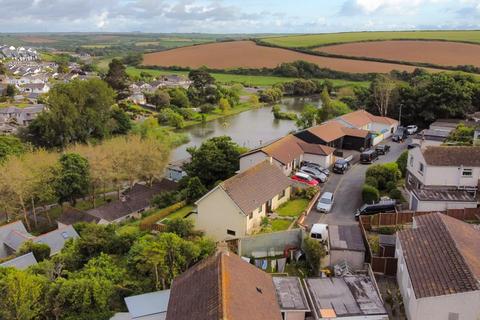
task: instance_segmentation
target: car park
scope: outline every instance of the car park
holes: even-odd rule
[[[381,144],[383,145],[377,145],[375,148],[376,151],[378,155],[383,155],[387,154],[390,150],[390,146],[385,144]]]
[[[334,198],[333,193],[329,192],[324,192],[326,193],[323,193],[318,202],[316,207],[317,211],[325,213],[329,213],[331,210],[333,206],[334,202]]]
[[[368,150],[363,152],[362,152],[360,156],[360,163],[364,164],[368,164],[372,163],[378,159],[378,155],[376,151],[377,150]]]
[[[407,132],[409,135],[413,135],[414,134],[418,131],[418,127],[415,125],[410,125],[406,127]]]
[[[309,175],[305,173],[300,172],[296,172],[291,178],[291,179],[301,183],[306,184],[310,186],[316,186],[320,183],[318,181],[314,179]]]
[[[325,168],[318,164],[312,162],[304,161],[302,163],[302,167],[304,167],[305,166],[314,168],[326,175],[329,176],[330,172],[327,168]]]
[[[407,131],[405,127],[398,127],[392,138],[392,141],[397,142],[403,142],[408,136]]]
[[[364,204],[361,208],[357,209],[356,213],[355,214],[355,219],[358,220],[361,215],[371,215],[381,213],[391,212],[395,212],[396,201],[394,200],[383,200],[379,202],[372,204]]]
[[[340,174],[344,174],[350,167],[350,162],[344,159],[337,159],[333,167],[333,172]]]
[[[319,171],[311,167],[307,167],[305,166],[300,168],[300,172],[306,173],[316,180],[321,183],[325,183],[328,179],[328,178],[326,175]]]

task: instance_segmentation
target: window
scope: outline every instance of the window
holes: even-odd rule
[[[448,320],[459,320],[459,314],[457,313],[449,312],[448,316]]]
[[[64,239],[68,239],[69,237],[69,236],[67,232],[62,232],[61,234]]]
[[[284,197],[285,197],[286,193],[286,189],[284,189],[280,195],[279,198],[280,199]]]
[[[236,232],[232,230],[228,229],[227,230],[227,234],[230,235],[235,236],[236,234]]]
[[[412,167],[413,167],[414,160],[412,155],[411,157],[410,155],[409,163],[411,168]]]
[[[424,168],[424,164],[423,163],[419,163],[419,174],[420,172],[423,176]]]
[[[463,169],[462,174],[462,176],[466,178],[470,178],[473,177],[473,169]]]

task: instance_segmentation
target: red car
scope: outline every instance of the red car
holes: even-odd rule
[[[307,174],[299,172],[298,172],[292,176],[291,179],[296,181],[302,183],[312,186],[317,186],[319,182],[311,177]]]

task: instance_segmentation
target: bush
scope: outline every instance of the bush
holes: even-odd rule
[[[272,111],[274,115],[274,118],[280,120],[296,120],[297,118],[297,117],[296,113],[292,112],[285,112],[281,111],[280,106],[276,105],[272,107]]]
[[[389,197],[392,199],[399,200],[403,200],[403,196],[401,192],[398,188],[397,188],[390,190],[389,195]]]
[[[380,194],[378,189],[372,186],[365,184],[363,187],[362,192],[362,196],[364,203],[373,203],[378,201],[380,197]]]
[[[50,257],[51,250],[49,246],[45,244],[41,243],[35,243],[31,241],[28,241],[23,244],[19,250],[18,255],[23,255],[32,252],[35,258],[38,262],[40,262]]]
[[[365,178],[365,184],[369,185],[378,189],[378,182],[374,177],[370,176]]]
[[[198,177],[194,177],[190,179],[189,180],[187,186],[185,190],[186,199],[187,203],[191,204],[193,203],[207,193],[208,191],[204,185],[202,183]]]
[[[186,205],[186,201],[181,201],[166,208],[141,220],[139,226],[141,231],[152,230],[153,225],[159,221],[160,220],[166,217],[172,213],[182,208]]]
[[[297,198],[301,198],[310,200],[314,198],[314,197],[318,192],[319,191],[318,188],[314,187],[310,187],[306,188],[297,188],[294,190],[293,191],[295,197]]]
[[[306,237],[303,243],[303,247],[308,263],[310,267],[309,272],[312,277],[318,275],[321,263],[321,259],[326,256],[326,251],[324,246],[319,241]]]
[[[405,177],[406,175],[407,164],[408,156],[408,150],[405,150],[399,157],[396,161],[399,170],[400,170],[402,177]]]
[[[175,191],[170,191],[168,192],[162,192],[154,197],[151,203],[154,206],[158,208],[164,208],[176,203],[181,200],[179,192]]]
[[[260,92],[259,94],[259,98],[260,102],[268,103],[272,103],[279,102],[284,94],[280,88],[272,88]]]
[[[211,104],[204,104],[200,106],[200,112],[204,114],[206,113],[210,113],[214,111],[215,110],[215,106]]]
[[[396,183],[392,181],[388,181],[386,184],[386,191],[390,191],[396,189]]]
[[[379,164],[369,167],[366,173],[366,177],[372,177],[376,179],[378,183],[378,190],[386,190],[388,182],[392,182],[396,184],[400,177],[401,177],[401,173],[398,167],[397,163],[386,163],[384,164]]]
[[[181,115],[170,108],[166,108],[162,110],[161,110],[158,115],[158,122],[162,124],[167,125],[174,127],[178,129],[183,128],[184,124],[184,119]]]
[[[395,227],[381,227],[376,230],[379,234],[388,235],[393,235],[397,231]]]

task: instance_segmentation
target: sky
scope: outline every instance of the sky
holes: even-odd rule
[[[480,0],[0,0],[0,32],[128,32],[133,31],[167,33],[188,33],[192,32],[213,33],[311,33],[376,30],[453,29],[480,29]]]

